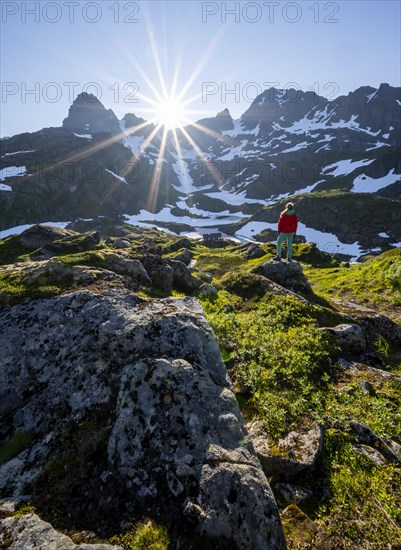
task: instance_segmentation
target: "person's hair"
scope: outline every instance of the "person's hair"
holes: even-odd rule
[[[289,210],[293,209],[294,206],[293,203],[289,202],[291,203],[287,203],[285,209],[281,212],[280,216],[281,215],[285,213]]]

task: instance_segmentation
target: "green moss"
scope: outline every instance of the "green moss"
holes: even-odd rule
[[[251,273],[246,273],[238,272],[234,273],[230,272],[223,276],[220,280],[221,285],[226,288],[230,292],[245,298],[260,297],[264,295],[269,288],[269,283],[265,277]]]
[[[15,433],[13,437],[8,442],[1,444],[0,449],[0,465],[3,464],[12,458],[16,456],[28,447],[31,443],[34,435],[30,432],[25,431],[21,431]]]
[[[22,515],[24,515],[36,513],[34,507],[30,504],[28,504],[21,502],[17,508],[16,512],[12,515],[17,518],[24,516]]]
[[[23,301],[31,299],[49,298],[60,294],[67,289],[71,288],[73,281],[73,274],[65,273],[63,277],[54,275],[44,275],[36,280],[34,283],[30,284],[22,279],[20,274],[16,273],[6,273],[0,274],[0,307],[14,305]]]
[[[120,545],[126,550],[167,550],[170,543],[170,539],[166,528],[158,524],[152,520],[148,519],[122,535],[113,536],[110,540],[110,543]]]

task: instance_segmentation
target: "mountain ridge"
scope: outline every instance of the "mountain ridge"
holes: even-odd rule
[[[186,226],[199,234],[247,218],[250,208],[263,207],[282,198],[308,192],[316,193],[334,189],[358,193],[375,193],[396,201],[401,201],[401,115],[401,89],[382,84],[377,89],[367,85],[330,101],[314,92],[271,88],[260,93],[239,119],[234,120],[226,107],[214,117],[202,119],[175,132],[177,139],[170,130],[163,139],[163,130],[130,112],[120,120],[92,94],[81,94],[76,98],[61,126],[18,135],[1,141],[0,230],[31,223],[51,221],[71,221],[77,217],[89,218],[98,215],[128,216],[131,222],[150,222]],[[388,221],[381,219],[379,233],[388,232]],[[61,195],[64,201],[61,209],[56,201]],[[401,234],[394,239],[401,242]]]

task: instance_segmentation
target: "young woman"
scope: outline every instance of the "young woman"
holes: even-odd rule
[[[281,256],[282,244],[286,239],[287,245],[287,260],[291,262],[292,254],[292,244],[293,238],[296,233],[298,224],[298,219],[295,213],[293,203],[288,203],[285,208],[285,209],[280,215],[278,226],[277,254],[274,260],[281,261]]]

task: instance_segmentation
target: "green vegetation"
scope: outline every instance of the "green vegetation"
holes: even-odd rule
[[[351,300],[366,305],[370,305],[386,312],[393,306],[401,306],[401,249],[393,249],[376,257],[367,258],[364,263],[348,266],[339,266],[334,268],[318,269],[314,266],[305,266],[304,271],[314,288],[315,292],[330,301],[334,298]]]
[[[324,449],[314,472],[299,473],[291,482],[312,489],[314,497],[299,507],[291,505],[283,511],[283,523],[289,548],[380,548],[401,545],[401,498],[399,491],[401,476],[399,465],[390,464],[376,465],[371,459],[356,452],[353,446],[357,440],[347,430],[348,422],[353,419],[365,425],[380,437],[401,443],[401,389],[396,379],[383,377],[375,371],[362,367],[346,371],[337,364],[338,350],[321,326],[330,326],[349,321],[341,312],[341,305],[333,301],[333,297],[381,307],[399,305],[398,274],[401,250],[392,250],[348,268],[308,244],[295,246],[295,257],[302,258],[304,271],[317,294],[308,296],[309,304],[290,296],[276,294],[260,277],[249,273],[251,262],[246,260],[241,264],[229,258],[237,249],[201,252],[201,266],[214,265],[215,274],[223,288],[216,299],[201,299],[205,312],[215,331],[243,413],[247,420],[261,419],[272,439],[276,441],[291,429],[306,427],[312,420],[325,426]],[[373,345],[394,372],[401,371],[401,356],[383,335],[379,335]],[[363,389],[366,382],[374,389],[370,392]],[[341,430],[332,428],[336,423],[343,426]],[[329,308],[317,305],[333,302]]]
[[[21,431],[15,433],[13,437],[8,441],[0,445],[0,465],[3,464],[20,453],[25,449],[31,444],[33,438],[33,434],[31,432]]]
[[[110,543],[120,545],[126,550],[167,550],[170,540],[166,528],[149,519],[143,522],[122,535],[114,536],[110,539]]]
[[[27,254],[31,251],[20,244],[19,236],[10,236],[3,240],[0,240],[0,265],[10,264],[14,262],[21,257]]]
[[[34,508],[31,504],[27,504],[23,502],[21,502],[17,507],[16,512],[12,515],[15,517],[22,517],[23,515],[36,513]]]
[[[218,299],[212,303],[203,300],[204,310],[215,331],[221,346],[228,352],[235,366],[230,372],[233,381],[241,392],[250,396],[244,411],[246,415],[262,419],[270,436],[278,438],[307,415],[316,415],[322,405],[322,396],[327,384],[330,367],[330,355],[334,350],[327,333],[320,331],[315,325],[314,308],[287,296],[278,296],[269,293],[259,301],[251,304],[245,300],[237,299],[233,301],[227,293],[221,291]],[[228,305],[233,311],[227,311]]]
[[[349,437],[334,430],[327,430],[325,437],[324,459],[321,466],[328,480],[331,497],[329,502],[320,506],[316,516],[325,521],[328,526],[327,533],[330,539],[340,547],[351,548],[351,540],[358,548],[382,548],[386,547],[397,548],[401,543],[401,497],[399,490],[401,483],[401,470],[391,465],[378,466],[366,457],[356,453],[352,447],[352,442]]]

